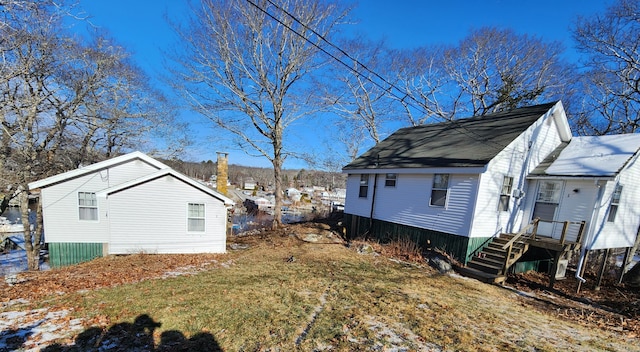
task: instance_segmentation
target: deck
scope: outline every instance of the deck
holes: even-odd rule
[[[580,249],[580,245],[585,228],[585,221],[573,222],[569,221],[561,222],[563,228],[559,239],[538,234],[538,224],[544,221],[536,219],[516,234],[508,234],[504,233],[490,239],[481,246],[471,255],[471,259],[467,264],[465,269],[460,271],[463,275],[471,276],[486,282],[500,283],[505,280],[510,268],[532,247],[542,248],[554,253],[552,273],[557,271],[559,261],[569,253]],[[573,242],[567,239],[570,230],[577,234]],[[555,283],[555,275],[550,275],[550,288]]]

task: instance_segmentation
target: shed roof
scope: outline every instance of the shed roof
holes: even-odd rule
[[[434,124],[403,128],[398,130],[343,168],[343,170],[352,170],[374,168],[385,169],[408,168],[443,167],[481,167],[485,165],[516,138],[546,113],[552,109],[557,102],[520,108],[504,112]]]
[[[607,177],[616,176],[628,162],[640,149],[640,134],[630,134],[574,137],[569,144],[561,150],[555,159],[551,163],[543,164],[532,172],[532,176],[554,176]]]

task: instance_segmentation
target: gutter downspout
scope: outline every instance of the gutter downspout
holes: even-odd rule
[[[374,180],[372,196],[371,208],[370,212],[369,223],[369,233],[370,235],[372,230],[373,224],[373,217],[375,202],[377,185],[378,173],[374,174]]]
[[[586,282],[586,279],[582,278],[580,275],[586,254],[587,249],[586,248],[587,244],[591,245],[593,234],[595,227],[594,225],[597,218],[597,210],[600,206],[602,199],[603,189],[602,185],[599,180],[595,180],[598,191],[592,212],[592,214],[589,225],[589,230],[587,234],[583,239],[583,244],[581,249],[581,253],[576,272],[574,277],[582,283]]]

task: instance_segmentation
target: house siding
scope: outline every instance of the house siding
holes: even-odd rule
[[[171,176],[166,176],[113,194],[108,196],[110,228],[111,235],[109,250],[109,254],[126,254],[139,252],[152,253],[224,253],[226,248],[226,236],[227,214],[224,204],[210,195],[187,184]],[[205,203],[205,233],[191,233],[187,231],[187,203]]]
[[[123,182],[133,178],[139,178],[158,169],[140,160],[135,160],[128,163],[122,164],[90,174],[53,185],[42,189],[43,215],[46,228],[46,242],[51,243],[55,242],[76,243],[100,243],[109,242],[108,225],[104,217],[106,213],[105,205],[98,200],[98,213],[99,219],[95,221],[79,221],[78,198],[78,192],[95,192]]]
[[[374,219],[461,236],[469,236],[472,208],[468,204],[474,204],[477,191],[478,175],[454,174],[450,175],[447,203],[445,207],[431,206],[430,199],[434,174],[397,174],[396,187],[385,187],[385,174],[378,174],[373,215]],[[368,218],[371,214],[371,203],[373,196],[373,189],[376,175],[370,175],[368,195],[367,199],[359,197],[351,191],[359,188],[360,174],[349,175],[347,198],[345,208],[345,213]]]
[[[349,174],[347,178],[347,185],[345,201],[345,212],[364,217],[368,217],[370,215],[371,207],[371,201],[374,178],[374,175],[369,175],[369,185],[367,197],[359,197],[360,178],[360,174]]]
[[[55,268],[89,261],[96,258],[103,256],[103,243],[49,243],[49,262],[50,266]]]
[[[555,149],[562,143],[558,126],[552,115],[548,114],[533,124],[523,133],[492,159],[488,165],[486,172],[481,175],[479,195],[474,215],[474,220],[471,237],[480,237],[507,232],[516,232],[530,222],[522,210],[526,208],[523,199],[516,199],[513,195],[514,190],[526,191],[528,187],[526,176]],[[498,205],[504,176],[513,176],[513,184],[508,211],[498,211]],[[529,197],[535,195],[530,192]]]
[[[457,260],[465,264],[470,258],[472,252],[489,239],[487,238],[470,238],[463,236],[404,225],[375,219],[371,222],[368,218],[350,214],[345,214],[345,218],[344,223],[350,240],[362,237],[369,239],[375,239],[383,243],[389,243],[393,241],[400,240],[409,239],[423,249],[437,248],[450,254]]]
[[[640,198],[640,163],[638,160],[638,155],[635,155],[620,173],[617,181],[608,181],[604,190],[600,209],[598,219],[600,227],[594,229],[595,235],[592,242],[586,244],[589,249],[593,250],[609,248],[619,248],[632,247],[635,241],[640,225],[640,207],[638,206]],[[612,196],[618,181],[623,187],[617,214],[614,222],[607,222]]]

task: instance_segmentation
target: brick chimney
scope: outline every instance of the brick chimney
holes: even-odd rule
[[[228,153],[224,152],[217,152],[217,169],[216,173],[217,177],[216,186],[218,192],[224,195],[227,195],[228,171]]]

